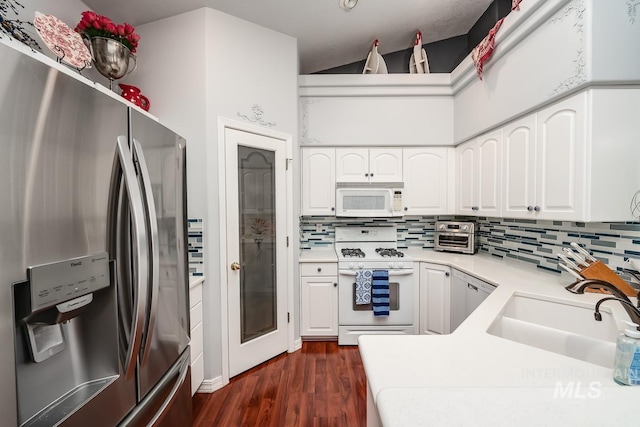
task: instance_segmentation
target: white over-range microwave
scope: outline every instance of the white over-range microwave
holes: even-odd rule
[[[337,183],[336,188],[336,217],[399,217],[403,216],[404,210],[403,200],[402,196],[404,183],[350,183]]]

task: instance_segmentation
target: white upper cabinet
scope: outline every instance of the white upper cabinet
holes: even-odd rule
[[[537,113],[536,186],[536,196],[534,208],[534,212],[539,219],[573,220],[584,218],[585,165],[586,161],[585,155],[586,137],[585,126],[586,104],[586,94],[580,94],[546,108]]]
[[[337,182],[402,182],[402,148],[378,148],[374,149],[352,148],[336,148],[336,164]]]
[[[302,204],[301,215],[335,215],[335,193],[336,183],[335,179],[336,175],[335,170],[335,148],[302,148],[302,195],[301,193]]]
[[[504,127],[503,136],[504,173],[503,186],[503,216],[508,217],[528,217],[532,215],[536,202],[536,116],[533,114],[510,124]]]
[[[404,190],[403,194],[405,215],[425,215],[448,214],[453,212],[448,208],[452,199],[449,194],[453,187],[452,179],[453,175],[453,168],[449,166],[449,159],[453,160],[453,148],[441,147],[432,148],[404,148],[403,153],[403,174]]]
[[[457,213],[469,215],[501,216],[501,201],[502,129],[481,136],[474,140],[456,147],[458,179],[458,194]]]
[[[504,200],[503,213],[504,217],[521,218],[567,220],[585,220],[584,210],[585,190],[585,126],[586,94],[582,94],[563,101],[509,124],[504,127]]]

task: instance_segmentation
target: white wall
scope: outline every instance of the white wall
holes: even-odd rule
[[[187,139],[188,217],[204,219],[205,284],[203,289],[204,355],[205,380],[217,381],[222,373],[222,351],[220,286],[227,286],[220,281],[220,245],[219,214],[220,202],[218,180],[218,117],[250,122],[238,114],[253,118],[252,105],[262,106],[264,120],[276,124],[267,128],[291,134],[297,146],[297,44],[295,39],[211,9],[203,8],[191,12],[137,27],[141,40],[138,52],[139,68],[125,80],[141,88],[151,101],[150,112]]]

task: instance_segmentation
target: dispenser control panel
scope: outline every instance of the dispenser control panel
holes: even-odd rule
[[[110,285],[109,259],[107,252],[95,254],[52,263],[29,267],[27,270],[31,293],[31,308],[32,312],[73,299],[106,287]]]

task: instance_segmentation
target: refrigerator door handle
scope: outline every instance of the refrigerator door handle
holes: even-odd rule
[[[150,426],[154,425],[172,403],[186,379],[189,372],[190,363],[189,365],[190,357],[189,352],[185,352],[186,356],[182,362],[178,364],[166,374],[166,378],[171,378],[176,372],[179,372],[179,377],[173,386],[167,397],[154,417],[148,424]]]
[[[132,149],[133,147],[134,157],[138,164],[140,175],[144,206],[146,209],[146,222],[149,232],[149,248],[152,256],[149,258],[150,272],[147,281],[147,290],[151,289],[148,319],[144,335],[144,342],[142,346],[141,366],[145,366],[148,361],[152,345],[151,345],[155,328],[158,301],[159,283],[159,257],[157,217],[148,168],[143,153],[141,146],[137,140],[133,139]]]
[[[142,197],[139,188],[132,156],[128,146],[127,137],[120,135],[117,139],[115,168],[113,176],[116,181],[120,179],[119,175],[122,174],[131,208],[130,212],[132,227],[132,236],[135,247],[134,261],[136,289],[134,293],[133,306],[134,313],[132,317],[129,347],[126,353],[125,374],[125,379],[131,379],[135,373],[136,363],[142,342],[143,327],[145,320],[145,311],[147,304],[147,294],[144,290],[147,284],[149,275],[148,266],[148,244]],[[116,198],[112,197],[111,202],[115,205],[109,210],[118,212]],[[120,188],[119,184],[112,183],[113,188]],[[116,221],[114,216],[111,221]]]

